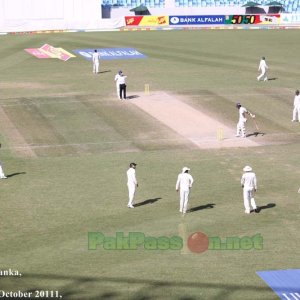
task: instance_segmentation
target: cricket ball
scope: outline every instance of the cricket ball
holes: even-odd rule
[[[201,253],[206,251],[207,249],[208,251],[209,243],[209,239],[207,235],[201,232],[194,232],[196,233],[192,233],[188,238],[187,244],[190,251],[196,253]]]

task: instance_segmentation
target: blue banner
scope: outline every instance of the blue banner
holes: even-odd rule
[[[100,59],[106,60],[127,59],[133,59],[146,58],[147,56],[141,53],[135,49],[133,48],[100,48],[96,49],[100,55]],[[71,50],[75,53],[84,57],[84,58],[88,60],[92,60],[92,56],[94,52],[95,48],[93,49],[81,49]]]
[[[223,15],[210,15],[196,16],[192,16],[188,15],[186,16],[169,16],[169,24],[172,25],[203,25],[208,24],[206,25],[219,24],[224,24],[225,22],[225,16]]]
[[[280,299],[287,300],[295,300],[300,299],[300,269],[289,269],[287,270],[282,270],[260,271],[256,272],[272,289],[279,297]]]

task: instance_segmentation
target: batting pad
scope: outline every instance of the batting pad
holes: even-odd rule
[[[280,299],[289,300],[300,300],[300,269],[289,269],[287,270],[280,270],[264,271],[260,271],[256,272],[269,286],[279,297]]]

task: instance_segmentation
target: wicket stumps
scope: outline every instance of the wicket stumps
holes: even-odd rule
[[[150,93],[150,88],[149,84],[145,84],[145,95],[149,95]]]
[[[217,140],[219,141],[223,140],[224,136],[224,133],[223,128],[219,127],[217,130]]]

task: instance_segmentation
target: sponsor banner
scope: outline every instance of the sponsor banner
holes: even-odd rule
[[[210,15],[196,16],[192,16],[186,15],[188,16],[169,16],[169,24],[172,25],[206,25],[211,24],[209,25],[216,24],[224,24],[225,22],[225,16],[223,15]]]
[[[225,17],[225,24],[231,24],[235,25],[246,24],[256,24],[260,22],[259,15],[228,15],[226,16]]]
[[[36,48],[27,48],[29,49],[24,49],[25,51],[38,58],[41,59],[47,58],[51,58],[52,57],[47,54],[41,51],[40,49]]]
[[[231,15],[225,16],[225,24],[240,25],[240,24],[247,25],[255,24],[264,25],[278,25],[280,22],[280,14],[259,15],[253,15],[249,14],[251,15]]]
[[[285,14],[281,14],[281,24],[287,24],[291,25],[298,24],[300,23],[300,14],[287,14],[283,13]]]
[[[168,26],[169,24],[169,20],[167,16],[126,16],[125,19],[126,26]]]
[[[56,48],[50,45],[46,44],[45,44],[39,49],[43,52],[53,58],[58,58],[58,59],[66,61],[72,57],[76,57],[74,55],[68,52],[62,48]]]
[[[147,56],[145,55],[133,48],[104,48],[100,49],[97,49],[98,52],[100,56],[100,59],[106,60],[127,59],[133,59],[146,58]],[[84,57],[84,58],[88,60],[92,60],[92,56],[94,52],[95,49],[75,49],[77,50],[73,50],[73,52]]]
[[[46,44],[45,44],[40,48],[33,48],[23,49],[27,52],[36,57],[40,59],[49,58],[57,58],[61,60],[66,61],[72,57],[77,57],[62,48],[56,48],[50,45]]]
[[[300,284],[299,286],[300,278],[300,269],[289,269],[285,270],[276,270],[260,271],[256,272],[269,286],[278,296],[280,299],[287,300],[295,300],[300,299]]]
[[[260,23],[257,24],[264,25],[279,25],[280,23],[280,14],[275,14],[271,15],[259,15],[260,17]]]

